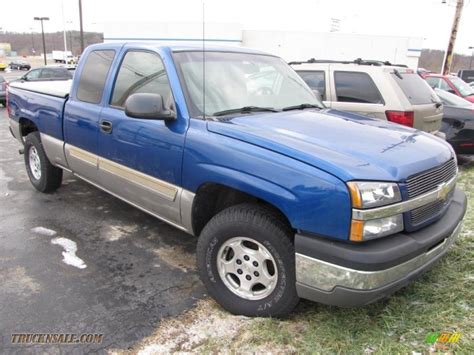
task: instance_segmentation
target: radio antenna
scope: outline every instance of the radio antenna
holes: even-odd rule
[[[206,119],[206,115],[205,96],[205,1],[203,0],[202,5],[202,52],[203,72],[203,86],[202,84],[203,92],[203,118]]]

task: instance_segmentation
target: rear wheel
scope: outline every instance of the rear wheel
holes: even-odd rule
[[[223,307],[232,313],[250,316],[284,316],[293,310],[299,299],[296,292],[295,261],[294,248],[291,239],[293,234],[290,228],[272,213],[266,209],[254,204],[244,204],[231,207],[221,212],[211,219],[202,232],[198,242],[197,255],[199,269],[201,278],[210,294]]]
[[[54,166],[53,166],[48,159],[41,143],[39,132],[32,132],[25,138],[24,158],[27,172],[31,183],[38,191],[46,193],[55,191],[57,189],[61,186],[63,170]]]

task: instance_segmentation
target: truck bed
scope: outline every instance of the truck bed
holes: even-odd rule
[[[69,95],[72,84],[72,80],[53,80],[49,81],[38,81],[34,82],[20,81],[14,81],[9,84],[10,87],[18,88],[24,90],[30,91],[47,95],[58,97],[65,98]]]
[[[15,120],[27,119],[34,123],[41,133],[52,137],[59,140],[63,140],[63,113],[65,105],[68,99],[70,90],[72,85],[72,80],[63,80],[59,81],[37,81],[39,82],[14,81],[9,84],[9,107],[11,114]]]

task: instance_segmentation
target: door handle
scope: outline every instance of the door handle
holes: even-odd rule
[[[104,120],[100,122],[100,130],[105,133],[110,134],[112,131],[112,122]]]

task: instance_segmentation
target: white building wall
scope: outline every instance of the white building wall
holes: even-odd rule
[[[398,64],[405,64],[413,68],[417,67],[422,44],[422,38],[363,35],[334,33],[296,32],[259,31],[243,30],[242,44],[247,47],[258,49],[278,55],[287,61],[298,61],[310,59],[352,60],[358,58],[387,61]]]
[[[417,68],[423,40],[422,38],[410,37],[382,36],[335,33],[326,33],[291,31],[268,31],[246,30],[239,24],[206,23],[204,34],[207,42],[222,45],[243,46],[260,50],[278,55],[287,61],[306,60],[311,58],[339,60],[352,60],[358,58],[388,61],[399,64],[405,64],[413,68]],[[119,41],[154,41],[166,43],[201,43],[203,36],[203,30],[202,23],[119,23],[105,23],[104,41],[108,42]]]

